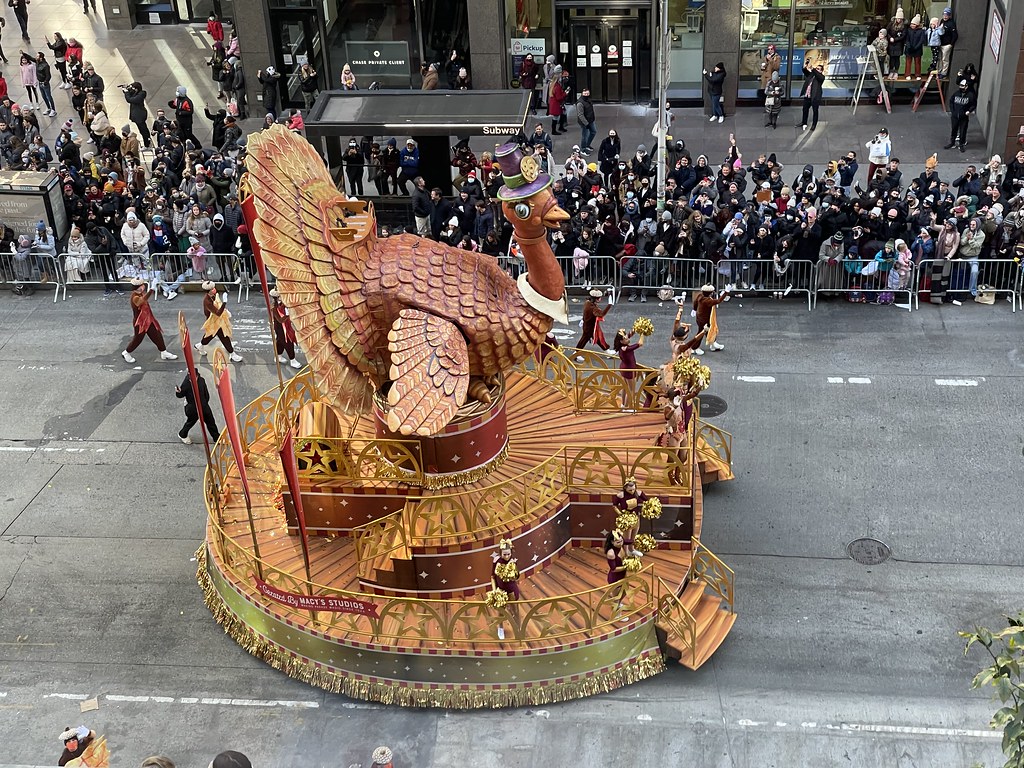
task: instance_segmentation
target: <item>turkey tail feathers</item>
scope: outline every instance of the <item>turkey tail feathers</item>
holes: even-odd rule
[[[362,413],[370,409],[374,379],[380,379],[377,364],[367,353],[364,300],[361,293],[363,258],[369,249],[359,239],[344,241],[330,237],[329,229],[347,213],[340,206],[347,199],[337,191],[320,156],[305,139],[278,125],[248,137],[246,162],[248,183],[257,219],[252,230],[265,262],[275,275],[282,300],[288,308],[298,342],[307,354],[319,391],[326,401],[346,412]],[[372,217],[368,216],[367,233],[374,233]]]

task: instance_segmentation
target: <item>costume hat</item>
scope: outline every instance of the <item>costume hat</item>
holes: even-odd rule
[[[498,193],[498,200],[509,201],[527,198],[548,187],[552,181],[550,175],[539,170],[539,163],[531,156],[525,156],[519,145],[511,142],[503,145],[495,151],[495,162],[500,166],[504,182]]]

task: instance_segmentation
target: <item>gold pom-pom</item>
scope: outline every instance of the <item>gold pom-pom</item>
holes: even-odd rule
[[[634,322],[632,330],[636,334],[643,336],[651,336],[654,332],[654,326],[650,319],[645,317],[638,317]]]
[[[507,562],[498,562],[495,567],[494,573],[497,578],[507,582],[517,580],[519,573],[515,559]]]
[[[673,373],[677,388],[682,389],[685,383],[687,388],[694,385],[701,391],[707,389],[711,382],[711,370],[700,362],[698,358],[691,356],[687,356],[677,359],[673,364]]]
[[[636,573],[640,571],[642,567],[642,563],[639,557],[632,556],[624,559],[623,564],[628,574]]]
[[[646,519],[656,519],[660,517],[662,513],[662,503],[658,497],[652,497],[644,501],[640,510],[640,515]]]
[[[649,552],[657,548],[657,542],[653,535],[648,533],[638,534],[633,545],[635,549],[643,553]]]
[[[485,604],[492,609],[500,609],[505,607],[509,600],[509,596],[506,591],[499,589],[493,589],[488,591],[485,598]]]
[[[636,513],[623,511],[619,513],[616,518],[616,527],[620,530],[625,531],[637,526],[639,522],[639,518]]]

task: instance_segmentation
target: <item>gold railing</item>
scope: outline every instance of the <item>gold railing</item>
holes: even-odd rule
[[[640,487],[647,491],[664,491],[679,495],[689,495],[692,490],[688,443],[677,448],[653,446],[567,445],[562,449],[567,469],[566,473],[574,490],[598,489],[602,491],[620,491],[627,477],[634,477]]]
[[[702,544],[698,538],[692,537],[692,555],[689,578],[702,580],[712,592],[719,596],[730,612],[734,612],[734,597],[735,575],[732,569]]]
[[[550,352],[540,364],[534,356],[517,365],[517,370],[546,381],[572,400],[575,410],[581,412],[621,412],[625,410],[644,412],[658,410],[657,370],[643,366],[628,370],[635,376],[627,381],[618,365],[618,357],[601,354],[585,349],[559,348]]]
[[[300,478],[363,481],[394,480],[421,486],[424,476],[420,442],[412,440],[304,437],[295,440],[295,455]]]
[[[357,571],[360,577],[372,579],[374,566],[385,556],[408,549],[408,537],[401,510],[352,529],[351,534],[353,540],[357,562]]]
[[[407,500],[403,515],[413,545],[442,545],[469,535],[475,538],[514,529],[545,508],[552,500],[565,494],[567,487],[564,462],[561,456],[557,454],[530,470],[489,487],[441,495],[435,495]]]
[[[732,435],[710,423],[695,419],[698,438],[696,442],[698,457],[704,459],[718,459],[731,467]]]
[[[659,624],[671,632],[683,642],[686,650],[693,654],[696,648],[696,639],[697,625],[694,617],[681,602],[671,587],[660,578],[658,579],[660,594],[658,616]]]
[[[257,398],[239,410],[238,419],[245,452],[260,439],[273,431],[274,414],[278,397],[278,390],[271,390]]]
[[[252,586],[259,564],[265,581],[281,590],[291,593],[353,599],[372,602],[377,606],[377,616],[324,612],[316,613],[317,631],[332,630],[356,641],[387,644],[398,647],[459,647],[481,642],[496,642],[496,628],[503,623],[508,641],[556,644],[569,637],[591,638],[622,628],[621,622],[654,619],[662,597],[662,589],[651,565],[617,584],[603,585],[577,594],[518,601],[501,610],[490,609],[482,600],[433,600],[410,597],[388,597],[336,589],[307,580],[255,558],[252,552],[226,534],[211,515],[208,543],[234,581],[244,587]],[[275,603],[275,611],[301,625],[314,621],[310,612]]]
[[[274,423],[274,429],[277,439],[277,447],[280,448],[280,444],[286,434],[293,429],[300,411],[308,403],[319,402],[320,396],[314,384],[312,371],[307,367],[286,382],[280,392],[276,405]]]

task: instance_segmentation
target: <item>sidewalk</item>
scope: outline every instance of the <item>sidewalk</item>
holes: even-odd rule
[[[863,169],[857,179],[865,184],[867,158],[864,145],[882,125],[889,129],[895,156],[900,158],[906,181],[922,172],[926,157],[938,151],[940,178],[956,178],[968,162],[983,163],[981,130],[972,120],[967,153],[941,150],[948,140],[950,120],[938,105],[924,105],[915,115],[908,105],[895,105],[891,116],[869,99],[862,100],[854,116],[849,106],[822,106],[818,129],[809,134],[793,127],[800,117],[799,102],[782,110],[777,131],[763,128],[763,109],[743,106],[721,124],[708,122],[705,114],[696,109],[676,109],[675,137],[684,139],[693,156],[706,153],[712,166],[720,163],[727,153],[729,132],[734,132],[746,166],[761,152],[774,152],[786,168],[783,175],[787,184],[807,162],[819,172],[827,161],[855,148]],[[211,134],[210,122],[201,114],[205,103],[215,104],[217,91],[205,62],[212,50],[204,25],[142,26],[127,32],[108,32],[99,12],[85,15],[77,0],[38,0],[30,6],[31,45],[20,40],[18,23],[6,5],[5,51],[10,61],[5,70],[12,97],[25,98],[15,60],[21,47],[32,53],[42,49],[53,63],[44,38],[57,30],[84,43],[86,60],[92,62],[106,83],[105,101],[112,124],[119,129],[128,120],[128,108],[116,85],[139,80],[147,91],[151,123],[157,110],[173,98],[176,85],[185,84],[197,110],[196,134],[206,142]],[[641,106],[597,105],[597,147],[610,128],[616,128],[622,139],[623,153],[630,156],[641,142],[651,151],[656,141],[649,131],[655,120],[655,111]],[[70,92],[54,88],[58,117],[39,117],[45,140],[51,145],[60,124],[74,113],[70,106]],[[570,118],[568,134],[554,138],[554,158],[562,163],[580,137],[574,118]],[[254,130],[263,120],[257,103],[249,106],[253,117],[243,122],[243,130]],[[549,130],[550,119],[542,113],[527,119],[527,134],[538,120]],[[268,62],[246,61],[247,79]],[[483,138],[472,141],[476,152],[491,148]]]
[[[78,117],[70,105],[70,90],[59,89],[60,76],[53,65],[54,57],[46,45],[46,38],[59,30],[65,39],[73,37],[83,44],[86,61],[91,62],[105,82],[104,102],[112,124],[118,131],[128,120],[128,106],[116,85],[139,80],[146,91],[151,126],[157,110],[173,98],[177,84],[185,85],[196,107],[195,133],[207,142],[213,129],[203,114],[204,104],[216,102],[217,88],[205,63],[212,51],[212,43],[203,25],[142,26],[130,31],[108,31],[102,19],[102,10],[84,15],[80,2],[69,0],[38,0],[29,6],[29,30],[31,42],[21,41],[19,25],[11,10],[4,5],[6,25],[2,42],[9,62],[3,69],[12,98],[23,102],[26,98],[17,65],[19,50],[33,54],[41,49],[51,65],[53,93],[58,115],[52,118],[38,114],[44,140],[51,146],[63,122],[71,116],[79,126]],[[247,76],[253,77],[262,64],[252,61],[247,68]],[[243,122],[243,128],[258,125],[259,119]]]

